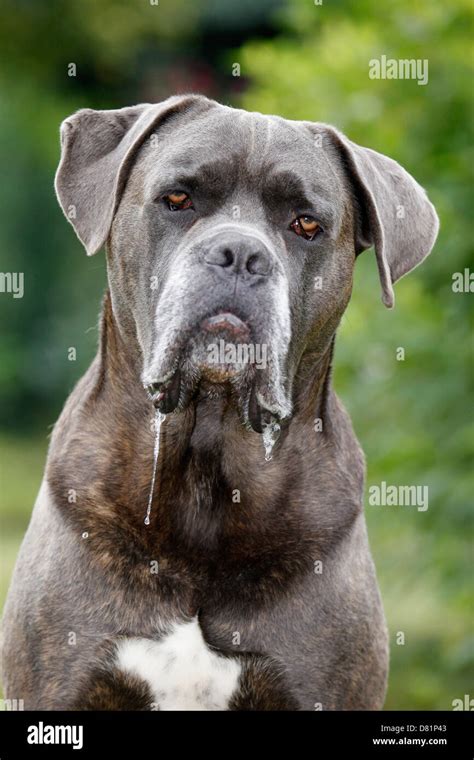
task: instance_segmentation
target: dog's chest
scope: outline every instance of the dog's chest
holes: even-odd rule
[[[237,659],[225,657],[213,651],[204,640],[197,617],[190,622],[175,624],[168,634],[158,641],[144,638],[128,638],[120,642],[117,652],[116,665],[120,671],[134,675],[146,683],[153,697],[152,709],[161,710],[227,710],[231,699],[238,690],[241,673],[241,664]]]

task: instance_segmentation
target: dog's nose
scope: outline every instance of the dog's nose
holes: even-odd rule
[[[265,276],[269,274],[271,269],[271,264],[269,252],[265,249],[264,245],[257,240],[235,240],[231,242],[216,242],[208,249],[204,255],[204,261],[211,266],[220,267],[223,272],[230,274]]]

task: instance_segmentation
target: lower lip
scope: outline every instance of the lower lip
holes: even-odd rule
[[[223,331],[227,332],[239,337],[249,338],[250,332],[248,325],[235,315],[231,313],[221,313],[214,316],[206,318],[201,324],[201,328],[207,332],[216,333]]]

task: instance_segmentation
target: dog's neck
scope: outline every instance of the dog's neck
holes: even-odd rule
[[[339,412],[330,387],[330,368],[332,348],[319,357],[309,356],[301,360],[294,395],[294,416],[285,424],[271,461],[266,461],[262,436],[245,428],[240,421],[235,404],[225,396],[192,403],[184,411],[167,415],[160,434],[160,451],[149,526],[145,527],[144,520],[151,486],[154,442],[153,423],[155,411],[140,381],[139,362],[130,347],[132,342],[117,329],[108,294],[104,302],[99,353],[93,365],[72,396],[54,433],[48,476],[58,499],[64,499],[64,481],[81,495],[74,510],[66,503],[66,512],[79,521],[80,530],[87,531],[99,521],[106,536],[106,523],[111,525],[110,536],[122,533],[124,547],[132,541],[143,551],[175,556],[185,548],[186,562],[195,557],[196,566],[230,542],[249,555],[258,554],[261,540],[277,545],[294,530],[304,533],[299,512],[305,489],[300,473],[308,463],[313,477],[330,469],[330,445],[331,416]]]
[[[138,364],[125,345],[132,341],[118,331],[107,295],[103,310],[100,348],[97,357],[72,394],[53,432],[46,476],[55,504],[75,534],[93,536],[89,558],[109,572],[111,562],[124,583],[154,595],[157,585],[150,573],[150,560],[159,560],[160,568],[167,567],[162,593],[179,596],[180,607],[193,615],[206,594],[217,593],[215,604],[219,604],[221,589],[228,584],[251,606],[266,598],[269,567],[277,584],[289,581],[298,572],[312,572],[312,562],[330,552],[338,536],[344,533],[358,516],[363,485],[363,461],[348,420],[330,387],[331,350],[317,357],[309,355],[301,359],[294,389],[294,415],[284,426],[271,460],[266,462],[262,436],[243,427],[234,404],[224,397],[191,403],[183,412],[168,414],[161,428],[160,453],[148,526],[145,521],[152,480],[154,437],[152,425],[155,412],[140,382]],[[343,497],[332,498],[337,484]],[[236,584],[245,574],[245,583]]]

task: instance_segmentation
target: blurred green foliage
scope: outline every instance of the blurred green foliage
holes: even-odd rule
[[[440,238],[430,259],[396,286],[396,308],[391,313],[382,307],[373,252],[364,253],[357,262],[353,298],[338,334],[334,384],[350,413],[368,460],[368,484],[428,484],[430,500],[426,513],[409,507],[367,507],[370,537],[390,628],[392,659],[387,709],[450,709],[452,700],[470,692],[474,667],[472,631],[472,468],[474,441],[472,422],[472,326],[467,293],[452,293],[452,274],[472,265],[472,149],[468,140],[472,121],[472,14],[469,0],[438,4],[425,0],[334,0],[318,5],[309,0],[246,2],[215,0],[159,2],[157,7],[146,2],[118,0],[6,1],[0,13],[0,129],[3,181],[0,185],[0,231],[1,271],[25,272],[25,297],[17,300],[0,293],[0,357],[2,494],[0,507],[2,568],[0,594],[3,600],[13,563],[41,479],[48,433],[69,390],[91,360],[97,340],[96,318],[105,281],[104,258],[87,259],[53,198],[53,178],[59,154],[59,121],[81,106],[107,108],[160,99],[177,91],[197,90],[247,109],[333,123],[356,141],[394,157],[426,187],[441,216]],[[369,60],[382,57],[429,60],[429,82],[425,87],[409,80],[369,80]],[[241,63],[242,78],[231,77],[232,62]],[[68,347],[77,347],[77,362],[67,361]],[[77,64],[77,77],[67,76],[70,62]],[[398,347],[405,349],[405,361],[396,361]],[[405,633],[405,645],[396,645],[398,631]]]

